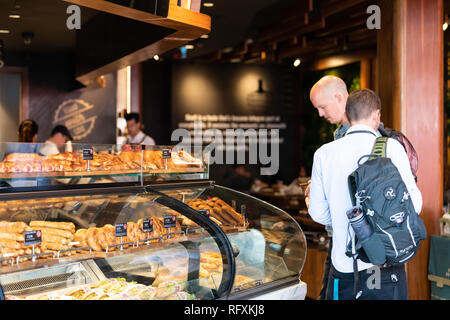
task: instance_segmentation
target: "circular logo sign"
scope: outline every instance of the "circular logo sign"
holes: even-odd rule
[[[69,99],[60,104],[57,109],[54,117],[53,124],[64,124],[68,128],[72,135],[74,140],[80,140],[88,136],[92,131],[94,127],[97,116],[92,114],[93,112],[94,106],[81,99]]]

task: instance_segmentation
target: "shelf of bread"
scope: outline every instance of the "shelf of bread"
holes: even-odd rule
[[[162,217],[153,216],[146,219],[152,220],[153,230],[149,232],[144,232],[143,217],[136,222],[130,221],[126,223],[126,236],[118,237],[116,233],[116,225],[106,224],[100,227],[77,228],[73,222],[58,222],[38,220],[32,220],[28,222],[18,221],[14,222],[6,221],[0,221],[0,273],[29,269],[33,267],[94,258],[105,258],[134,253],[151,248],[163,247],[172,242],[200,239],[208,236],[208,233],[191,220],[173,210],[165,209]],[[211,210],[209,216],[225,233],[233,233],[247,230],[248,225],[242,216],[223,200],[217,197],[213,197],[205,200],[199,199],[189,202],[190,206],[197,210],[198,214],[205,214],[199,210]],[[3,202],[5,214],[9,214],[15,210],[24,209],[28,210],[54,207],[61,208],[65,204],[58,198],[47,198],[45,199],[23,200],[15,200]],[[40,243],[33,246],[25,245],[24,233],[28,231],[40,231],[42,234]],[[175,216],[175,227],[169,228],[164,227],[164,219],[168,216]],[[137,202],[150,200],[145,198],[140,199],[136,198]],[[73,200],[78,202],[82,201],[81,197]]]
[[[113,176],[134,175],[182,174],[201,173],[205,172],[206,166],[201,159],[198,159],[183,151],[172,152],[169,158],[164,158],[163,154],[163,150],[145,150],[135,151],[129,150],[121,151],[116,154],[104,151],[94,152],[92,160],[84,160],[81,149],[80,151],[67,152],[46,156],[42,156],[35,153],[14,153],[8,154],[0,164],[0,180],[28,179],[45,178],[63,178]]]

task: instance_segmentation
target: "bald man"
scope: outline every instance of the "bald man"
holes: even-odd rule
[[[332,124],[340,124],[339,128],[335,131],[334,136],[335,140],[341,138],[345,133],[349,127],[349,123],[345,111],[346,104],[348,96],[347,86],[343,80],[335,76],[325,76],[318,81],[312,88],[310,92],[310,99],[313,105],[318,111],[320,117],[323,117]]]
[[[313,105],[318,111],[319,116],[325,118],[330,124],[339,124],[340,126],[335,130],[334,135],[335,140],[342,138],[349,127],[349,122],[345,112],[348,95],[347,87],[344,81],[338,77],[330,75],[321,78],[312,88],[310,92],[310,99]],[[332,244],[331,239],[332,231],[331,226],[327,226],[327,230],[330,237],[329,249],[324,266],[324,273],[322,283],[322,288],[319,294],[319,300],[324,300],[326,295],[330,267],[331,265],[331,250]],[[309,208],[309,195],[310,187],[309,184],[305,192],[305,202]]]

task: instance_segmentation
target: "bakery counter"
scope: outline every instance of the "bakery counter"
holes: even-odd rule
[[[46,150],[44,144],[15,143],[0,143],[0,154],[4,156],[0,162],[0,190],[22,187],[36,187],[62,185],[127,182],[142,185],[146,182],[203,179],[208,179],[209,167],[207,161],[208,157],[203,154],[191,154],[172,146],[141,146],[119,145],[88,145],[74,144],[70,146],[71,151],[45,155],[40,152]]]
[[[141,185],[91,187],[13,191],[0,193],[0,279],[1,297],[8,299],[92,300],[119,299],[250,299],[269,294],[273,297],[279,289],[286,298],[286,288],[304,286],[300,278],[306,255],[306,241],[304,233],[296,221],[279,209],[250,196],[216,185],[212,181],[202,180]],[[296,300],[303,290],[294,290]],[[276,227],[277,223],[284,224],[283,230]]]

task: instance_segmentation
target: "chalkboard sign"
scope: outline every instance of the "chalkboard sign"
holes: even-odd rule
[[[93,149],[92,147],[84,147],[83,150],[83,160],[93,160],[94,156]]]
[[[171,151],[173,150],[169,149],[162,149],[162,157],[163,159],[167,159],[171,158]]]
[[[115,225],[115,236],[118,237],[126,237],[127,235],[127,223],[120,223]]]
[[[199,213],[203,215],[206,215],[208,218],[210,215],[210,210],[206,209],[201,209],[197,211],[199,212]]]
[[[153,220],[151,219],[146,219],[142,221],[144,222],[143,223],[142,232],[147,233],[153,232]]]
[[[32,231],[25,231],[24,234],[24,242],[25,246],[36,244],[40,244],[42,241],[42,234],[40,230],[36,230]]]
[[[171,228],[176,227],[176,217],[175,215],[171,215],[169,216],[164,216],[164,222],[163,224],[164,228]]]

